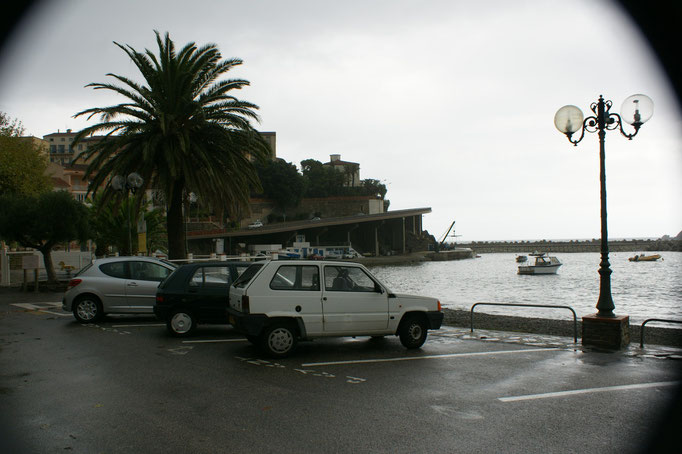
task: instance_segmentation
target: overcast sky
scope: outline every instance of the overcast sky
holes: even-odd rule
[[[600,238],[598,135],[590,133],[576,148],[552,125],[555,112],[567,103],[579,106],[587,117],[590,104],[603,94],[617,113],[626,97],[642,92],[654,99],[654,116],[631,142],[614,130],[606,136],[606,157],[609,231],[610,238],[675,236],[682,228],[682,121],[673,90],[643,37],[620,8],[608,1],[485,0],[287,1],[138,1],[67,0],[46,2],[20,27],[0,60],[0,110],[22,121],[29,135],[40,137],[59,130],[84,128],[86,121],[71,118],[79,110],[122,102],[112,94],[83,87],[90,82],[107,82],[106,72],[141,80],[135,67],[113,41],[156,52],[154,31],[169,32],[179,48],[188,42],[217,44],[224,57],[239,57],[246,63],[227,74],[252,82],[237,95],[260,106],[260,130],[277,132],[277,156],[297,165],[309,157],[326,163],[330,154],[341,154],[342,159],[360,163],[361,178],[375,178],[387,184],[390,209],[432,207],[432,213],[424,216],[424,228],[439,238],[455,220],[459,241]]]

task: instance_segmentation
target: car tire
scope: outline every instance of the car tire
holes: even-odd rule
[[[266,328],[261,338],[261,346],[266,353],[271,356],[277,358],[285,357],[292,353],[296,346],[297,341],[295,329],[290,324],[282,323],[276,323]]]
[[[425,343],[427,335],[427,325],[423,317],[409,316],[402,322],[398,333],[402,344],[405,348],[412,349],[420,348]]]
[[[83,295],[78,297],[77,297],[73,305],[73,314],[76,320],[80,323],[93,323],[99,321],[103,316],[103,310],[101,302],[95,295]]]
[[[191,335],[195,332],[197,324],[196,319],[192,312],[184,309],[179,309],[172,312],[166,323],[168,331],[175,337],[186,337]]]

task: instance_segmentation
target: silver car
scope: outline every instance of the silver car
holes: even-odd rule
[[[174,264],[153,258],[140,256],[134,257],[115,257],[95,260],[79,272],[69,283],[62,301],[63,311],[72,312],[78,322],[87,323],[96,322],[108,313],[131,314],[152,314],[158,285],[176,268]]]

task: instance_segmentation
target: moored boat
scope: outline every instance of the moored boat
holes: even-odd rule
[[[640,255],[635,255],[634,257],[630,257],[628,260],[632,262],[649,261],[655,261],[661,258],[661,254],[657,254],[647,255],[642,254]]]
[[[517,264],[518,263],[526,262],[528,258],[526,255],[517,255],[515,260],[516,260]]]
[[[535,256],[535,262],[527,265],[520,265],[518,268],[518,274],[524,275],[557,274],[558,269],[562,264],[557,257],[551,256],[544,254],[535,253],[530,255]]]

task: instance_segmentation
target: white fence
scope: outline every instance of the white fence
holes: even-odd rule
[[[21,264],[12,266],[10,262],[14,262],[18,259],[12,257],[20,257],[31,255],[38,257],[38,280],[43,281],[47,279],[44,263],[43,255],[38,251],[24,251],[12,252],[0,248],[0,286],[7,287],[14,285],[20,285],[24,279],[24,273]],[[90,252],[72,251],[53,251],[51,255],[54,268],[58,279],[62,280],[66,280],[76,273],[82,268],[91,263],[93,257]],[[26,273],[28,281],[32,281],[36,278],[33,270],[30,270]]]

